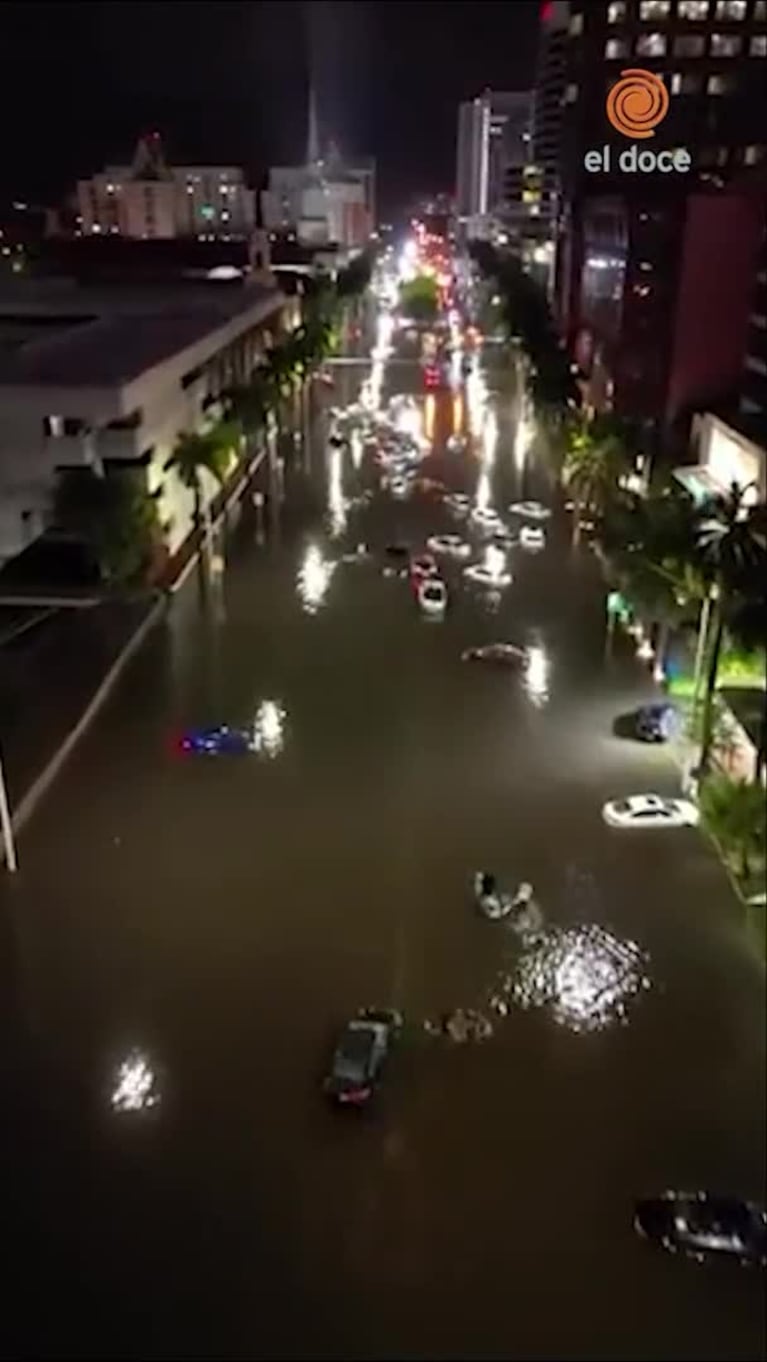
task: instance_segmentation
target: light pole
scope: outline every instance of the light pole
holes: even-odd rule
[[[694,668],[693,687],[693,705],[695,708],[698,702],[709,623],[712,603],[717,600],[719,593],[718,586],[714,583],[707,594],[701,607],[698,636]]]
[[[2,760],[0,755],[0,829],[2,833],[3,843],[7,868],[9,872],[15,873],[18,869],[12,823]]]

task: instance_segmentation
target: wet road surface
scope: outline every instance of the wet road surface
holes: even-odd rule
[[[1,886],[4,1238],[10,1257],[0,1334],[4,1356],[473,1358],[757,1358],[764,1354],[763,1284],[755,1273],[689,1264],[654,1252],[632,1233],[632,1197],[676,1186],[764,1197],[764,981],[744,948],[725,877],[698,832],[618,833],[601,823],[604,799],[648,788],[676,793],[679,781],[665,753],[613,737],[612,722],[651,689],[631,656],[604,657],[604,600],[594,555],[570,550],[567,525],[554,516],[543,554],[509,553],[514,580],[496,609],[448,566],[451,605],[444,622],[423,620],[404,581],[382,575],[384,545],[457,527],[433,493],[397,502],[384,492],[346,512],[340,498],[375,485],[370,464],[340,466],[318,442],[307,469],[290,474],[283,522],[261,545],[247,520],[233,538],[223,600],[211,611],[190,581],[21,839],[18,882]],[[491,867],[507,885],[530,880],[551,926],[600,924],[648,952],[651,987],[628,1004],[627,1024],[576,1035],[544,1009],[512,1009],[485,1045],[454,1046],[423,1033],[422,1018],[485,1001],[499,970],[514,969],[519,953],[507,931],[474,913],[467,883],[476,867]],[[364,1003],[395,1004],[413,1021],[374,1109],[342,1117],[328,1111],[318,1091],[337,1025]],[[266,700],[282,707],[271,758],[174,760],[167,739],[184,723],[246,723]],[[515,496],[551,496],[539,460],[514,457],[514,394],[492,400],[499,436],[485,491],[502,507]],[[426,409],[437,452],[423,471],[472,492],[482,471],[482,439],[464,456],[444,452],[446,434],[471,420],[470,399],[441,394]],[[542,647],[548,664],[546,682],[460,663],[462,648],[499,639]],[[135,1045],[150,1059],[161,1103],[138,1117],[110,1110],[115,1067]],[[415,368],[392,364],[386,382],[416,389]],[[338,394],[352,398],[361,374],[338,368]],[[339,561],[360,542],[372,550],[359,564]]]

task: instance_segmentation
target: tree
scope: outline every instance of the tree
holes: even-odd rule
[[[403,313],[416,322],[428,323],[435,320],[438,310],[438,289],[436,279],[429,275],[421,274],[400,286],[400,305]]]
[[[753,858],[763,852],[765,823],[767,812],[765,792],[762,786],[744,781],[735,782],[724,776],[717,776],[706,781],[701,790],[701,805],[705,820],[712,833],[726,850],[730,850],[738,858],[740,875],[745,881],[749,877]]]
[[[748,602],[763,601],[765,574],[767,567],[767,542],[765,538],[764,507],[748,507],[744,499],[746,488],[733,484],[728,494],[710,499],[703,508],[697,530],[697,549],[703,569],[710,581],[710,644],[708,650],[702,721],[701,769],[706,771],[711,752],[713,731],[713,702],[726,626],[741,617]]]
[[[363,293],[370,283],[375,256],[372,251],[365,251],[353,259],[345,269],[339,271],[336,282],[336,293],[339,299],[353,298]]]
[[[221,422],[205,433],[183,432],[179,435],[173,452],[165,467],[175,469],[180,481],[194,494],[194,519],[197,527],[204,521],[204,542],[209,569],[212,555],[212,527],[209,504],[203,493],[201,476],[204,470],[221,485],[239,447],[241,432],[237,424]]]
[[[628,468],[627,454],[619,436],[608,421],[598,418],[578,417],[571,423],[564,460],[563,473],[565,485],[572,495],[575,503],[573,515],[573,543],[577,544],[580,537],[581,512],[586,508],[602,514],[618,491],[619,478]]]
[[[59,474],[54,496],[54,517],[56,524],[88,547],[92,552],[103,580],[116,588],[145,583],[161,540],[156,498],[149,494],[143,474],[129,467],[124,469],[114,469],[101,477],[91,469],[67,470]]]

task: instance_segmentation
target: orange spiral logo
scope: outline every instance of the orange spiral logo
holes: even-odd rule
[[[607,97],[606,110],[608,118],[613,127],[624,136],[639,139],[645,139],[654,136],[654,129],[664,118],[668,110],[669,96],[663,80],[657,75],[642,69],[629,69],[621,72],[621,77],[610,90]]]

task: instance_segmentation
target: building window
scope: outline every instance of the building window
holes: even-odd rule
[[[675,73],[672,79],[672,90],[673,94],[692,95],[700,93],[702,86],[702,80],[700,75],[693,73]],[[678,81],[678,86],[674,84]]]
[[[745,18],[747,9],[747,0],[717,0],[716,9],[716,18],[742,21]]]
[[[579,36],[583,30],[583,13],[576,13],[570,18],[569,29],[570,36]]]
[[[707,18],[709,9],[708,0],[679,0],[678,7],[678,17],[683,20],[694,21],[703,21]]]
[[[673,55],[684,58],[698,58],[704,55],[705,47],[705,40],[704,35],[692,34],[675,37],[673,44]]]
[[[608,23],[613,24],[622,23],[626,17],[626,4],[621,0],[614,0],[608,6]]]
[[[745,367],[751,371],[767,376],[767,362],[759,357],[752,355],[747,355],[745,361]]]
[[[628,49],[628,44],[624,39],[612,38],[606,42],[605,49],[605,58],[608,60],[621,60],[627,58],[629,54]]]
[[[754,165],[759,163],[763,159],[765,147],[753,144],[745,148],[743,157],[745,165]]]
[[[739,35],[729,34],[712,34],[710,50],[713,57],[735,57],[740,53],[742,46],[742,40]]]
[[[577,84],[571,83],[566,86],[564,93],[563,102],[566,104],[574,103],[577,99],[578,95],[578,88]]]
[[[753,15],[754,22],[763,22],[767,21],[767,0],[755,0]]]
[[[669,0],[643,0],[639,7],[640,11],[640,19],[643,21],[648,21],[664,19],[668,17],[670,6]]]
[[[666,38],[664,34],[656,32],[642,35],[637,39],[636,48],[637,55],[647,57],[659,57],[665,55],[666,49]]]
[[[715,74],[710,76],[707,81],[707,93],[714,95],[724,95],[732,92],[734,88],[734,81],[730,75]]]
[[[749,52],[750,56],[755,57],[763,57],[767,56],[767,35],[757,35],[751,38]]]

